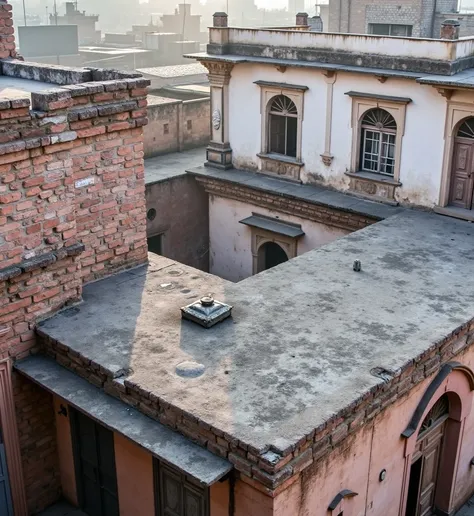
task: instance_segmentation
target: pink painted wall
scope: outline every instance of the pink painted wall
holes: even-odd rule
[[[210,516],[229,516],[229,490],[230,488],[228,480],[224,482],[218,482],[210,487]]]
[[[433,375],[375,418],[370,425],[364,427],[357,433],[351,436],[327,458],[308,468],[303,472],[299,480],[275,498],[275,516],[328,516],[328,506],[337,493],[344,489],[349,489],[359,494],[353,498],[344,500],[333,514],[337,515],[342,511],[349,516],[399,516],[404,514],[404,506],[402,496],[405,462],[406,440],[400,436],[408,424],[424,392],[435,375]],[[465,421],[465,428],[460,449],[454,495],[454,507],[459,508],[474,491],[474,472],[469,463],[474,454],[474,411],[470,411]],[[459,384],[467,381],[461,372],[455,370],[448,378],[436,399],[441,395],[444,389],[450,390]],[[462,356],[455,357],[457,361],[474,369],[474,347]],[[467,404],[472,406],[474,393],[470,391],[467,397]],[[379,475],[383,469],[387,470],[385,481],[379,481]]]
[[[129,440],[114,432],[114,438],[115,454],[119,500],[120,516],[142,516],[153,515],[155,511],[154,504],[153,471],[152,456],[144,450]]]
[[[54,412],[56,415],[56,423],[57,445],[61,481],[62,493],[65,499],[75,506],[78,504],[77,495],[73,453],[70,422],[69,418],[58,414],[61,404],[68,405],[55,395],[54,400]]]
[[[237,480],[235,487],[235,512],[234,516],[273,516],[273,500],[274,499],[241,480]],[[292,513],[288,513],[289,516]]]

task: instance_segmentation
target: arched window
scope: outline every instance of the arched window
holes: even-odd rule
[[[397,125],[392,115],[383,109],[375,108],[366,112],[362,120],[361,127],[361,157],[360,170],[392,176],[393,176],[395,168],[395,148]]]
[[[474,139],[474,118],[468,118],[468,119],[464,121],[461,125],[458,130],[457,136],[463,138]]]
[[[434,405],[428,413],[422,423],[419,433],[421,435],[428,430],[440,422],[448,418],[449,412],[449,402],[448,395],[444,394]]]
[[[261,245],[258,251],[258,272],[264,271],[274,267],[289,260],[288,256],[284,249],[277,243],[273,242],[266,242],[265,244]]]
[[[297,140],[298,114],[296,106],[290,98],[284,95],[278,95],[272,99],[269,111],[269,118],[268,123],[269,129],[268,133],[269,137],[268,146],[269,152],[293,157],[297,157]]]

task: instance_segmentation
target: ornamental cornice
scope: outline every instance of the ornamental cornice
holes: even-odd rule
[[[217,86],[221,86],[229,84],[231,74],[234,64],[226,62],[209,60],[209,61],[204,60],[200,63],[206,67],[208,71],[209,81],[211,85]]]
[[[351,231],[358,230],[378,221],[378,219],[370,218],[365,214],[350,213],[327,206],[312,203],[301,200],[288,197],[281,193],[275,194],[258,190],[245,186],[222,181],[218,179],[200,176],[195,178],[204,188],[208,194],[239,201],[261,207],[309,220],[330,226]]]

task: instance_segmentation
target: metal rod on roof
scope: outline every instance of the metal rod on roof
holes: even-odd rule
[[[24,18],[24,25],[27,26],[26,8],[25,4],[25,0],[23,0],[23,4]]]

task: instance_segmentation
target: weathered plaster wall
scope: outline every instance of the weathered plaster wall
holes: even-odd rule
[[[209,263],[209,240],[208,197],[201,185],[200,186],[192,176],[180,176],[156,183],[146,185],[146,194],[147,210],[154,208],[157,213],[155,220],[147,220],[147,236],[153,236],[159,234],[164,234],[162,242],[164,256],[204,271],[208,271]],[[184,213],[182,207],[187,206]]]
[[[187,100],[170,99],[149,95],[148,117],[149,122],[144,131],[144,150],[146,158],[167,153],[181,151],[206,145],[210,138],[210,99],[206,98]]]
[[[213,274],[234,282],[240,281],[252,275],[252,263],[251,240],[252,231],[249,227],[239,223],[239,221],[256,213],[301,225],[305,235],[298,240],[298,255],[299,255],[333,241],[349,233],[348,231],[281,213],[238,201],[214,196],[210,196],[209,205],[210,271]]]
[[[118,491],[120,512],[120,516],[128,516],[142,514],[154,514],[153,460],[151,455],[127,439],[114,432],[114,441]]]
[[[400,180],[403,185],[397,192],[397,200],[418,205],[431,206],[438,203],[441,177],[444,142],[444,129],[446,110],[446,100],[432,87],[416,84],[414,80],[390,79],[383,83],[379,82],[376,77],[359,74],[338,73],[334,87],[331,154],[335,157],[330,167],[323,165],[320,155],[325,151],[326,102],[327,86],[323,73],[296,68],[288,68],[283,75],[273,67],[247,64],[242,64],[234,67],[230,83],[229,129],[234,165],[239,168],[258,169],[259,161],[257,154],[262,151],[261,133],[262,118],[261,114],[260,87],[253,83],[258,80],[309,86],[304,95],[304,116],[302,126],[302,160],[305,165],[301,172],[301,179],[305,182],[320,181],[344,191],[349,187],[349,179],[343,174],[351,168],[352,131],[351,124],[352,100],[345,93],[352,91],[381,95],[402,96],[411,98],[412,102],[407,105],[405,131],[402,144]]]
[[[359,432],[348,437],[328,456],[304,470],[299,480],[275,499],[278,516],[328,516],[327,506],[341,489],[349,489],[359,494],[355,497],[345,499],[335,513],[343,510],[345,514],[375,516],[397,516],[405,511],[401,509],[405,459],[405,439],[401,438],[401,434],[405,429],[426,389],[437,372],[406,394],[387,410],[382,411],[370,424],[361,428]],[[472,495],[474,480],[474,472],[469,462],[474,455],[474,412],[471,412],[466,421],[459,457],[454,500],[454,505],[457,509]],[[461,356],[456,357],[459,362],[472,368],[474,367],[474,348],[470,348]],[[387,473],[384,481],[379,480],[380,472],[385,469]],[[455,371],[452,375],[462,374]],[[470,404],[473,398],[471,392]]]

